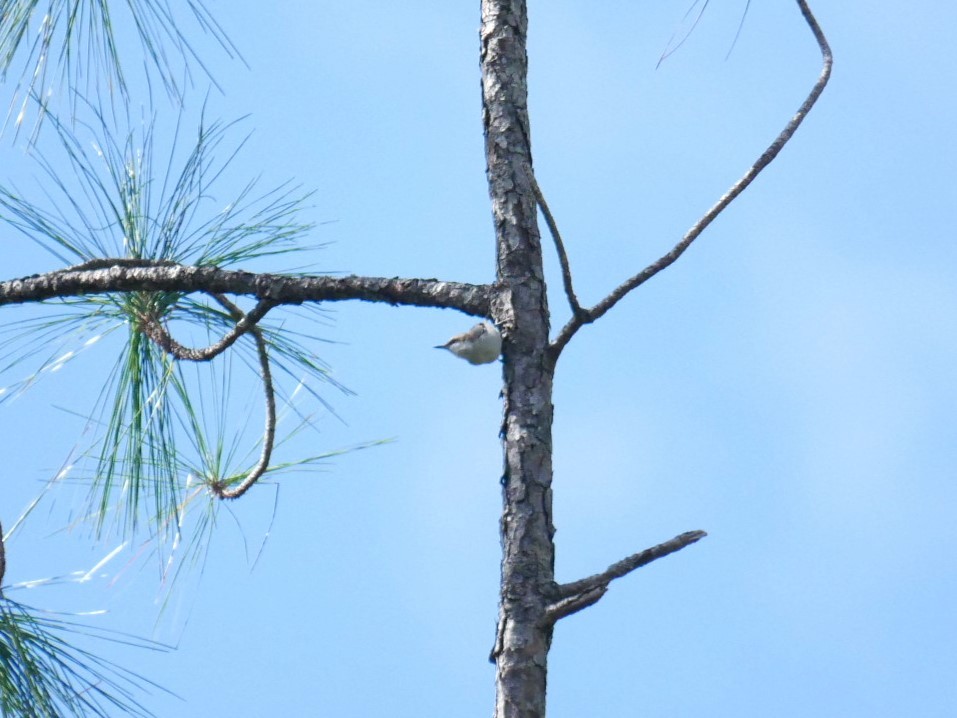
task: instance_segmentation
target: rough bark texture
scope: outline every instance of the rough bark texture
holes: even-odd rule
[[[492,301],[493,316],[505,333],[504,363],[505,381],[503,437],[505,441],[501,535],[503,551],[498,635],[492,657],[497,665],[496,718],[541,718],[545,713],[547,657],[552,629],[544,618],[549,595],[554,592],[554,530],[551,519],[552,439],[552,368],[547,350],[549,326],[536,203],[529,176],[531,160],[527,106],[526,6],[524,0],[483,0],[481,36],[482,78],[487,171],[497,243],[497,269],[500,292]]]
[[[417,279],[347,276],[341,277],[280,275],[230,270],[206,266],[184,266],[158,261],[117,258],[100,260],[77,267],[0,282],[0,305],[25,303],[54,298],[90,294],[137,291],[203,292],[251,296],[270,300],[275,304],[298,304],[309,301],[326,301],[359,300],[418,306],[454,308],[476,316],[487,317],[492,289],[489,285],[475,285],[431,279]]]

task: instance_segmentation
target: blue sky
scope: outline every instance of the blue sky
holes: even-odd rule
[[[555,512],[558,579],[573,580],[686,530],[705,529],[708,539],[618,581],[599,604],[558,624],[550,659],[549,716],[953,716],[957,710],[956,525],[957,261],[953,229],[957,60],[951,37],[957,8],[920,0],[906,5],[820,2],[814,7],[836,55],[832,85],[782,155],[678,262],[577,336],[561,358],[555,386]],[[157,623],[157,564],[128,548],[91,580],[16,592],[13,597],[36,606],[110,612],[98,622],[179,646],[174,653],[114,655],[182,697],[153,696],[158,715],[473,716],[492,712],[495,674],[486,659],[494,637],[498,573],[500,373],[497,365],[474,367],[430,348],[473,322],[452,312],[347,304],[334,306],[314,348],[355,396],[324,392],[339,418],[324,412],[290,450],[315,453],[386,437],[395,441],[254,491],[221,519],[203,574],[184,582]],[[484,282],[493,279],[494,247],[484,172],[478,69],[478,3],[281,3],[264,14],[252,4],[209,3],[251,67],[231,64],[213,47],[203,51],[225,93],[210,92],[206,114],[231,119],[248,114],[234,137],[253,131],[225,185],[261,175],[266,186],[292,178],[314,192],[315,270]],[[725,61],[745,3],[712,3],[690,40],[655,70],[688,3],[555,2],[530,4],[530,109],[537,176],[563,231],[582,301],[592,303],[669,248],[757,157],[798,107],[820,71],[816,48],[792,1],[752,3],[739,41]],[[0,410],[8,451],[2,517],[7,527],[81,439],[82,422],[67,411],[86,413],[111,359],[106,341]],[[118,543],[91,545],[83,528],[64,531],[82,507],[83,489],[68,483],[9,544],[8,583],[90,569]],[[57,267],[49,256],[7,230],[4,275],[17,276]],[[1,179],[26,189],[37,170],[7,146]],[[548,257],[554,330],[567,318],[555,260]],[[254,387],[235,395],[236,416],[259,424]],[[158,104],[157,122],[175,122],[176,110]],[[186,106],[194,116],[206,93],[202,85]]]

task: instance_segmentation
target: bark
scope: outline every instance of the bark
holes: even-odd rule
[[[142,291],[198,292],[252,296],[276,304],[298,304],[310,301],[331,301],[358,300],[417,306],[452,308],[480,317],[489,316],[490,286],[441,281],[434,279],[418,279],[347,276],[341,277],[280,275],[231,270],[207,266],[185,266],[157,260],[135,260],[117,258],[98,260],[66,269],[0,282],[0,305],[15,304],[88,294]]]
[[[504,334],[504,453],[501,586],[498,634],[492,656],[497,666],[496,718],[541,718],[545,713],[547,659],[552,630],[545,618],[549,595],[554,592],[554,530],[551,517],[552,389],[553,368],[548,355],[548,314],[536,202],[530,181],[531,155],[527,106],[526,6],[524,0],[482,0],[481,54],[483,103],[487,173],[497,245],[497,276],[500,290],[492,301],[492,313]]]

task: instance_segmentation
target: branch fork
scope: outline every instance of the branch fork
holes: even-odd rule
[[[678,551],[702,539],[707,535],[704,531],[697,530],[683,533],[667,541],[629,556],[608,567],[605,571],[573,582],[556,585],[554,599],[546,608],[544,618],[545,625],[552,625],[561,619],[597,603],[607,592],[611,581],[622,577],[633,571],[658,559]]]
[[[530,165],[526,169],[537,204],[542,212],[556,248],[561,268],[564,288],[572,316],[548,347],[554,362],[569,341],[581,327],[600,318],[629,293],[674,263],[703,232],[754,180],[776,157],[793,136],[821,95],[830,78],[833,61],[831,49],[817,21],[805,0],[795,0],[819,47],[823,61],[819,77],[799,109],[774,140],[745,173],[688,231],[668,252],[622,283],[591,308],[583,308],[573,288],[572,273],[564,244],[556,222],[540,188]]]

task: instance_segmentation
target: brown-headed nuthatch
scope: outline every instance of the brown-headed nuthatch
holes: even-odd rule
[[[498,329],[490,322],[483,322],[476,325],[466,332],[453,337],[446,343],[435,348],[447,349],[455,355],[475,365],[493,362],[499,357],[502,347],[502,338]]]

